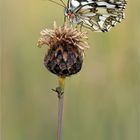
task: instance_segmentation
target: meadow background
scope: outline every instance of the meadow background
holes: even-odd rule
[[[139,46],[140,42],[139,35],[140,23],[138,17],[140,12],[139,9],[139,0],[129,0],[125,13],[126,13],[126,19],[119,24],[108,33],[101,33],[89,32],[89,43],[91,47],[86,53],[83,67],[81,72],[76,75],[71,77],[66,80],[62,135],[63,140],[139,140],[139,87]],[[40,49],[36,46],[37,41],[40,36],[39,31],[46,27],[51,28],[54,20],[61,26],[63,23],[63,8],[51,3],[46,0],[0,0],[0,38],[1,44],[0,48],[1,70],[1,95],[0,99],[1,111],[1,140],[56,140],[57,116],[57,97],[50,89],[57,87],[57,77],[46,70],[43,64],[43,60],[47,47]]]

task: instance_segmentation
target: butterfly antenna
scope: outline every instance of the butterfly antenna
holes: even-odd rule
[[[61,2],[64,6],[65,7],[67,7],[63,0],[60,0]]]
[[[52,0],[47,0],[54,3],[60,6],[65,8],[65,5],[62,5],[58,3],[57,2]],[[63,3],[62,0],[61,2]]]

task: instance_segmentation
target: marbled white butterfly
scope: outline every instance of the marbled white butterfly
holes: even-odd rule
[[[75,23],[76,25],[80,25],[88,28],[92,30],[93,31],[99,31],[106,32],[116,25],[116,23],[121,22],[122,19],[124,19],[124,11],[126,3],[126,1],[124,0],[68,0],[67,5],[67,7],[62,0],[59,1],[61,1],[63,5],[60,5],[66,8],[64,14],[65,18],[69,20],[71,24],[72,23]],[[53,2],[55,1],[51,0],[49,1],[53,1]],[[56,2],[55,2],[55,3],[59,4]]]

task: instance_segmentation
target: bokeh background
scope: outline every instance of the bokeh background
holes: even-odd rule
[[[62,135],[63,140],[139,140],[138,135],[139,137],[139,97],[138,93],[139,75],[139,63],[138,59],[139,51],[139,27],[140,23],[138,18],[139,14],[139,0],[132,0],[128,2],[126,12],[126,19],[119,24],[108,33],[101,33],[89,32],[89,43],[91,47],[86,53],[84,64],[81,72],[76,75],[71,77],[66,80]],[[57,87],[57,77],[46,70],[43,64],[43,60],[47,47],[40,49],[36,46],[37,41],[40,36],[39,32],[46,27],[51,28],[54,20],[61,26],[63,23],[63,8],[56,5],[45,0],[0,0],[0,18],[1,61],[1,134],[1,140],[56,140],[57,116],[57,97],[50,89]]]

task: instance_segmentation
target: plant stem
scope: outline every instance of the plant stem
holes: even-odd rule
[[[62,97],[63,98],[58,98],[58,120],[57,133],[57,140],[61,140],[62,128],[62,122],[63,108],[63,102],[64,98]]]
[[[64,84],[65,78],[60,78],[59,76],[59,86],[57,90],[58,96],[58,119],[57,134],[57,140],[61,140],[62,134],[62,123],[63,109],[64,95]]]

